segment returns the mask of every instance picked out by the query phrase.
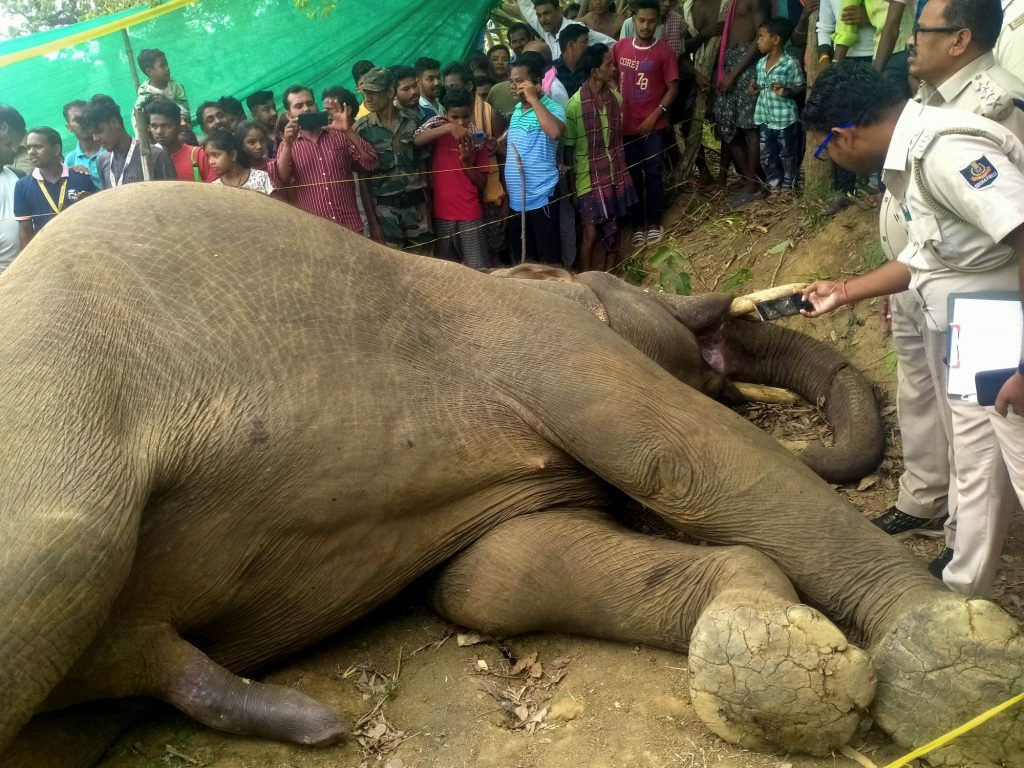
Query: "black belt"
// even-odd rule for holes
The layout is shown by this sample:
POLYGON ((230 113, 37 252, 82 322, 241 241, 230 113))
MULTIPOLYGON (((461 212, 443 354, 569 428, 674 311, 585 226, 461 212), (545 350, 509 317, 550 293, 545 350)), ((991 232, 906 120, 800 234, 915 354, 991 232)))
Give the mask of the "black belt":
POLYGON ((425 190, 418 189, 391 195, 375 197, 376 204, 395 207, 410 207, 426 201, 425 190))

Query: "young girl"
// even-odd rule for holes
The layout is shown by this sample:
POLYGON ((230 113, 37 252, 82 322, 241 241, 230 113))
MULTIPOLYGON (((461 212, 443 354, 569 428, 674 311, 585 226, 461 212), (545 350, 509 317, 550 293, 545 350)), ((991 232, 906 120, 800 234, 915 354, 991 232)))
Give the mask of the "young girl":
POLYGON ((250 157, 244 149, 241 141, 232 133, 224 131, 218 131, 209 136, 205 142, 205 150, 211 165, 221 175, 212 183, 221 185, 254 190, 268 195, 274 190, 269 175, 264 171, 252 168, 250 157))
POLYGON ((266 171, 269 155, 269 143, 265 129, 258 123, 251 121, 242 121, 235 130, 235 137, 241 142, 243 150, 250 160, 250 167, 266 171))

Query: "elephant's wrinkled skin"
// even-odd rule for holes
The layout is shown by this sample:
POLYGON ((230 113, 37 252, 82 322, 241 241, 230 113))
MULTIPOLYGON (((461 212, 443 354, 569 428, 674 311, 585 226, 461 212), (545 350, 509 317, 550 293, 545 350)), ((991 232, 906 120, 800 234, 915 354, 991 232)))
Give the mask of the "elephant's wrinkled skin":
MULTIPOLYGON (((871 714, 902 744, 920 743, 1013 693, 1024 681, 1024 649, 1016 625, 992 604, 955 597, 802 464, 750 424, 672 376, 580 305, 519 281, 495 279, 452 264, 398 254, 281 204, 243 191, 167 183, 124 187, 84 200, 45 229, 0 281, 0 534, 0 752, 35 713, 94 698, 149 694, 223 730, 314 744, 336 741, 346 730, 340 715, 297 692, 235 677, 335 632, 431 569, 439 568, 432 599, 439 612, 464 625, 501 633, 541 628, 572 631, 689 651, 693 702, 707 723, 726 738, 760 749, 779 744, 820 753, 850 738, 879 683, 871 714), (721 547, 693 547, 624 530, 606 513, 614 486, 678 528, 721 547), (856 627, 870 643, 870 660, 817 611, 799 604, 796 591, 839 623, 856 627)), ((1020 715, 1006 716, 939 755, 956 765, 1024 765, 1020 715)))

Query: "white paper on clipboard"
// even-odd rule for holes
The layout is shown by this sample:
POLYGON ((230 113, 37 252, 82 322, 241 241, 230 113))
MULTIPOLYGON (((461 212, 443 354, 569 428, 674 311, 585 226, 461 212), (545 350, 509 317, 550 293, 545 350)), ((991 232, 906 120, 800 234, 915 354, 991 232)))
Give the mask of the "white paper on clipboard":
POLYGON ((970 400, 976 398, 975 376, 976 372, 1017 367, 1020 360, 1022 335, 1024 331, 1024 318, 1019 297, 1009 295, 997 298, 980 295, 960 294, 951 298, 947 383, 947 393, 950 398, 970 400))

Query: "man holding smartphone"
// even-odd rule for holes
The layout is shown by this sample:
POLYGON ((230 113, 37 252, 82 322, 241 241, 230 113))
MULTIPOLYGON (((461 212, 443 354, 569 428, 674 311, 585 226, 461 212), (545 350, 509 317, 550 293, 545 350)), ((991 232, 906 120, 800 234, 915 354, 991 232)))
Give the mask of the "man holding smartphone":
POLYGON ((292 202, 301 209, 330 220, 362 234, 363 226, 357 203, 353 171, 357 168, 368 173, 377 170, 379 163, 376 150, 355 132, 351 119, 356 110, 348 103, 332 104, 331 114, 320 113, 311 88, 294 84, 284 91, 283 105, 289 119, 284 131, 276 161, 278 177, 290 189, 292 202))
POLYGON ((355 132, 375 148, 379 161, 378 171, 369 179, 360 179, 360 190, 368 224, 369 236, 377 242, 396 248, 422 249, 425 242, 432 239, 426 184, 422 171, 425 151, 413 144, 413 136, 418 126, 418 115, 396 107, 394 101, 396 92, 394 78, 390 70, 378 67, 368 71, 359 79, 359 89, 364 97, 364 105, 369 113, 356 121, 355 132))

